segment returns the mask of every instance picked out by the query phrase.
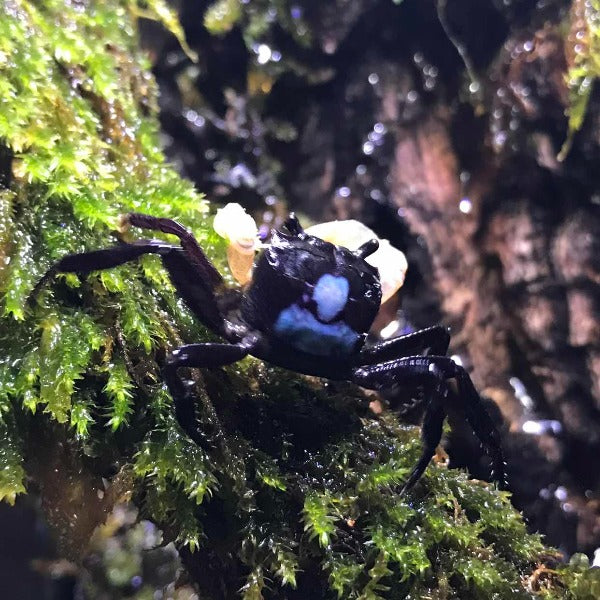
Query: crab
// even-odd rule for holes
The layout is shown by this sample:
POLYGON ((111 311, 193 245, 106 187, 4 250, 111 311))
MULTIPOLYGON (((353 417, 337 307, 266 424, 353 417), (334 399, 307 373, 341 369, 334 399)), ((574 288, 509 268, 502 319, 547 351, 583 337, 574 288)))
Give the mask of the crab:
POLYGON ((167 356, 164 366, 164 379, 173 398, 176 418, 183 430, 200 446, 204 443, 195 414, 196 398, 191 385, 179 374, 182 368, 216 368, 234 363, 249 355, 277 366, 303 374, 335 380, 350 381, 370 390, 385 391, 401 386, 424 387, 426 402, 422 430, 422 454, 399 492, 404 493, 413 487, 425 471, 441 440, 443 425, 450 402, 460 411, 490 456, 495 477, 504 483, 504 462, 498 432, 466 370, 447 356, 450 338, 447 329, 438 325, 377 343, 367 344, 367 335, 380 307, 382 292, 378 270, 365 260, 379 248, 378 239, 370 239, 353 251, 307 233, 292 213, 285 223, 285 231, 273 231, 270 243, 263 248, 254 262, 251 278, 244 289, 227 286, 222 276, 208 259, 192 233, 174 220, 131 212, 123 218, 125 225, 173 235, 179 239, 178 246, 161 240, 146 239, 93 251, 65 256, 46 273, 33 290, 32 297, 57 273, 86 274, 115 267, 148 254, 159 255, 178 294, 202 323, 225 341, 221 343, 193 343, 176 348, 167 356))

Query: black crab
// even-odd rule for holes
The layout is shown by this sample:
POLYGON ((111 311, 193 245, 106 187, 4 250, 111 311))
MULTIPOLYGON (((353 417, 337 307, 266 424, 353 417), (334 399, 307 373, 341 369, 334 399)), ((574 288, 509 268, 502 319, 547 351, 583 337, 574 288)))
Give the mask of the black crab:
POLYGON ((490 456, 495 477, 504 484, 504 462, 497 429, 487 412, 467 372, 448 357, 449 335, 445 327, 435 326, 372 345, 366 344, 367 334, 380 307, 381 289, 378 271, 363 259, 378 250, 378 240, 370 240, 353 252, 306 233, 292 213, 284 225, 288 232, 274 231, 270 242, 255 262, 252 280, 245 291, 228 287, 191 233, 174 220, 135 213, 124 216, 125 225, 171 234, 179 238, 180 245, 149 239, 64 257, 46 273, 33 290, 31 298, 35 297, 43 285, 57 273, 76 273, 81 275, 118 266, 147 254, 159 255, 177 292, 201 322, 227 343, 198 343, 181 346, 168 355, 164 368, 164 377, 174 401, 176 417, 183 430, 200 446, 205 442, 196 420, 193 387, 178 374, 180 368, 214 368, 234 363, 249 355, 278 366, 304 374, 336 380, 348 380, 371 390, 384 390, 403 385, 419 386, 425 389, 427 400, 422 429, 423 450, 420 458, 402 488, 401 494, 413 487, 426 469, 441 439, 448 402, 455 403, 490 456), (458 393, 454 393, 447 382, 455 379, 458 393))

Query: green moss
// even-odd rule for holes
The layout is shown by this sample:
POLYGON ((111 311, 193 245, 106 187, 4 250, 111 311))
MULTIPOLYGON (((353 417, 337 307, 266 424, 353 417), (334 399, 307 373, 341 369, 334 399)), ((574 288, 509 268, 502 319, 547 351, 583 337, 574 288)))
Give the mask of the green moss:
MULTIPOLYGON (((158 342, 166 340, 165 324, 158 324, 159 297, 148 295, 136 281, 155 279, 169 295, 170 288, 154 265, 124 267, 81 283, 75 276, 64 277, 63 291, 77 295, 86 307, 54 306, 54 299, 46 298, 26 316, 25 301, 35 282, 58 256, 108 243, 119 213, 131 210, 157 210, 174 214, 192 227, 204 219, 208 208, 189 183, 183 181, 165 164, 157 142, 156 118, 143 116, 155 105, 155 89, 144 58, 137 54, 134 21, 138 6, 125 2, 108 7, 100 3, 83 12, 59 2, 34 3, 9 1, 0 3, 0 142, 10 158, 10 189, 0 189, 0 244, 4 266, 1 279, 3 320, 1 334, 4 353, 0 367, 0 410, 9 414, 14 404, 32 412, 40 407, 58 422, 69 422, 77 436, 88 437, 95 407, 104 407, 99 420, 114 430, 122 426, 132 411, 135 385, 123 361, 123 353, 150 353, 158 342), (113 348, 117 325, 122 332, 122 349, 113 348), (93 377, 101 381, 92 394, 86 387, 93 377)), ((11 431, 2 454, 3 476, 0 495, 12 501, 15 494, 23 491, 23 470, 17 449, 17 432, 11 431)), ((155 14, 168 24, 177 23, 164 4, 152 2, 144 14, 155 14)))
POLYGON ((305 46, 311 45, 311 38, 310 31, 304 19, 297 15, 293 18, 294 9, 298 12, 299 6, 288 0, 256 0, 252 2, 241 2, 241 0, 215 0, 209 7, 204 16, 204 25, 212 35, 222 35, 230 31, 235 27, 240 27, 246 44, 249 49, 255 50, 256 45, 262 42, 269 43, 271 36, 271 28, 275 23, 293 37, 295 41, 305 46))
POLYGON ((212 3, 204 15, 204 25, 211 33, 217 35, 225 33, 231 30, 239 21, 242 15, 242 10, 240 0, 218 0, 212 3))
POLYGON ((16 437, 15 424, 12 418, 4 416, 3 420, 0 424, 0 434, 2 441, 0 448, 0 498, 12 505, 15 501, 17 495, 25 492, 24 482, 25 474, 21 461, 21 450, 19 441, 16 437))
POLYGON ((564 160, 571 147, 574 135, 582 126, 594 82, 600 75, 600 0, 578 0, 573 3, 571 13, 572 21, 570 34, 566 41, 567 45, 571 46, 571 51, 574 56, 566 77, 570 98, 569 106, 567 110, 568 118, 568 130, 567 137, 559 154, 559 160, 564 160))
POLYGON ((160 359, 179 343, 211 339, 176 297, 158 261, 152 258, 87 277, 63 276, 48 285, 30 309, 25 299, 47 268, 62 255, 114 244, 119 213, 134 210, 175 217, 193 230, 220 270, 225 270, 225 247, 211 228, 207 203, 165 163, 158 142, 155 85, 137 48, 135 18, 153 13, 181 36, 165 6, 151 1, 141 8, 133 2, 90 2, 83 11, 76 3, 0 0, 0 146, 11 167, 0 174, 0 240, 2 308, 0 375, 0 496, 10 502, 23 491, 26 474, 39 477, 45 461, 32 471, 27 451, 41 426, 45 439, 57 431, 82 458, 79 469, 89 469, 94 477, 106 476, 106 463, 120 467, 112 481, 121 495, 123 485, 147 518, 154 520, 179 547, 192 572, 205 598, 216 597, 215 588, 247 599, 301 597, 362 599, 440 597, 481 598, 584 597, 596 588, 595 572, 583 567, 563 567, 541 582, 533 577, 537 565, 547 563, 549 555, 537 536, 530 536, 506 496, 488 485, 470 482, 461 474, 433 464, 412 494, 400 498, 397 490, 420 454, 419 430, 402 426, 393 415, 373 418, 360 391, 346 383, 327 385, 247 359, 229 368, 197 376, 198 417, 210 443, 201 449, 185 436, 174 419, 172 401, 160 376, 160 359))

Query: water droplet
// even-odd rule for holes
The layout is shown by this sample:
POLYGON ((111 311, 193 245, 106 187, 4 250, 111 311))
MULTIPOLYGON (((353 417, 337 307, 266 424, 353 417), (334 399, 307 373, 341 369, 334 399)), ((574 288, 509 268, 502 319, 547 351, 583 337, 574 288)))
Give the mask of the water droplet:
POLYGON ((372 85, 376 85, 379 81, 379 77, 377 73, 370 73, 368 77, 368 82, 372 85))
POLYGON ((562 430, 562 426, 560 422, 555 420, 547 420, 544 419, 540 420, 528 420, 523 423, 522 428, 522 432, 532 435, 538 435, 551 434, 558 435, 562 430))
POLYGON ((457 365, 462 367, 463 366, 463 362, 460 356, 458 355, 451 355, 451 360, 457 365))
POLYGON ((267 63, 271 59, 272 55, 271 49, 268 45, 264 44, 259 44, 259 45, 256 51, 257 55, 257 62, 262 65, 267 63))
POLYGON ((558 486, 555 491, 554 495, 557 500, 562 501, 566 500, 567 496, 567 492, 566 488, 562 486, 558 486))
POLYGON ((376 85, 378 82, 379 84, 379 75, 376 74, 378 73, 371 73, 368 78, 369 82, 372 85, 376 85))
POLYGON ((507 134, 503 131, 500 131, 494 135, 494 142, 497 147, 501 148, 506 142, 507 138, 507 134))
POLYGON ((179 53, 175 52, 169 52, 166 57, 166 62, 168 66, 174 66, 178 64, 180 59, 180 57, 179 53))
POLYGON ((459 210, 464 214, 468 214, 472 212, 472 203, 470 199, 465 197, 460 200, 459 205, 459 210))
POLYGON ((363 153, 367 155, 371 155, 373 153, 374 149, 374 144, 370 141, 368 141, 364 143, 362 147, 363 153))
POLYGON ((384 197, 383 193, 377 188, 375 188, 370 191, 370 197, 375 201, 379 202, 383 201, 384 197))
POLYGON ((268 237, 270 233, 270 229, 269 226, 262 224, 264 225, 261 225, 258 232, 258 236, 260 240, 264 241, 268 237))
POLYGON ((337 48, 337 41, 334 39, 328 39, 324 41, 323 46, 322 46, 325 53, 330 55, 334 54, 337 48))
POLYGON ((187 121, 197 127, 203 127, 205 124, 205 118, 192 109, 188 109, 190 110, 186 110, 184 114, 187 121))
POLYGON ((380 330, 380 337, 384 339, 392 337, 398 330, 400 326, 400 322, 398 320, 394 320, 380 330))
POLYGON ((539 490, 539 493, 538 493, 541 498, 545 500, 549 500, 552 496, 551 490, 546 487, 539 490))
POLYGON ((528 410, 532 409, 534 405, 533 401, 528 392, 525 386, 521 380, 517 377, 514 376, 509 378, 509 383, 513 389, 516 397, 524 408, 528 410))

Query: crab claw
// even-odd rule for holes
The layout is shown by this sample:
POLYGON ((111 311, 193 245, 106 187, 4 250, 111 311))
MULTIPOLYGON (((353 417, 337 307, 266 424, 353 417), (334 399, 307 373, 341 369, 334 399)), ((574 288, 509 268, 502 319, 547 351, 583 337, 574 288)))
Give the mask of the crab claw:
POLYGON ((352 251, 357 252, 361 247, 366 249, 365 261, 378 269, 382 288, 382 304, 396 293, 403 285, 408 265, 404 254, 399 250, 393 247, 388 240, 378 238, 372 230, 358 221, 354 220, 341 220, 328 222, 312 226, 306 229, 306 233, 313 235, 331 243, 345 247, 352 251), (373 250, 374 246, 373 241, 377 241, 379 245, 378 250, 373 250))
POLYGON ((228 241, 227 255, 229 267, 234 278, 243 286, 251 280, 255 253, 258 247, 258 230, 254 219, 246 212, 242 206, 236 203, 229 203, 218 210, 213 222, 213 227, 217 234, 228 241))

